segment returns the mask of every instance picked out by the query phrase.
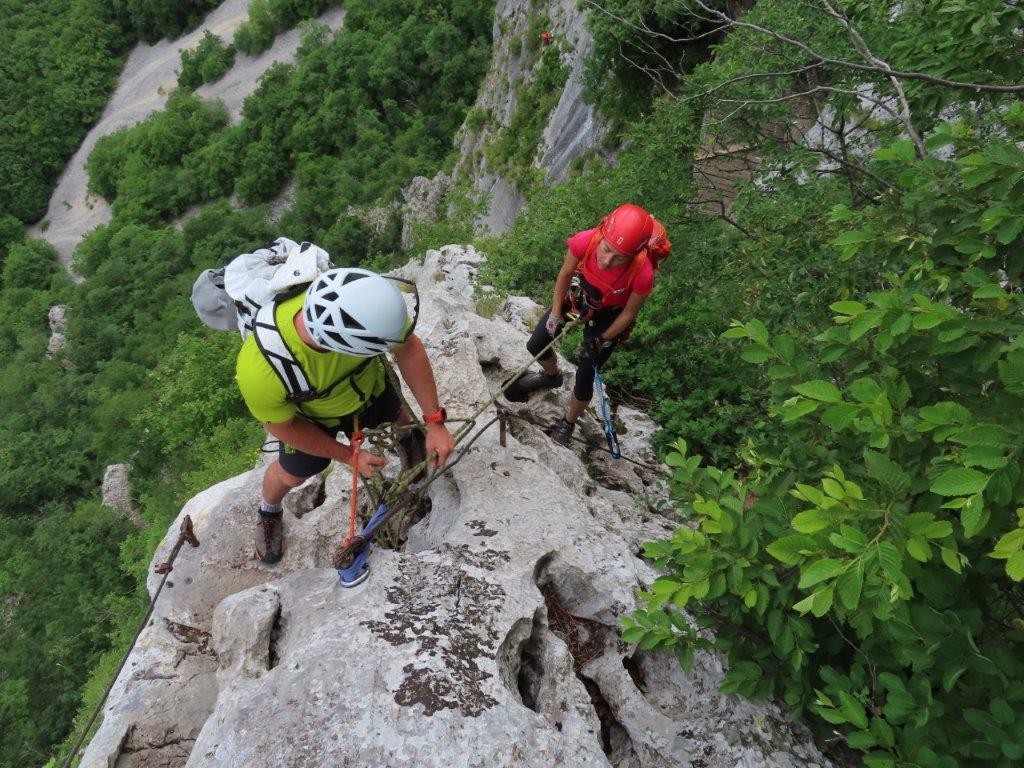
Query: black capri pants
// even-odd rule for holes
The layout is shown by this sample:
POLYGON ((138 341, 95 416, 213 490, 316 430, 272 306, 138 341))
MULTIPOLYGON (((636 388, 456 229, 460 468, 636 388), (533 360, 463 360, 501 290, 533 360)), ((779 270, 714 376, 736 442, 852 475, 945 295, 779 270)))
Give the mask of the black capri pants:
MULTIPOLYGON (((585 343, 578 365, 573 390, 574 397, 581 402, 589 402, 593 395, 595 362, 591 358, 585 343)), ((596 311, 592 319, 585 324, 583 332, 585 339, 596 339, 608 328, 620 313, 622 309, 605 309, 596 311)), ((527 348, 531 356, 535 356, 554 339, 545 328, 550 313, 549 309, 543 316, 534 330, 527 344, 527 348)), ((603 366, 618 344, 618 339, 614 339, 609 347, 601 352, 596 362, 598 368, 603 366)), ((547 353, 539 359, 545 362, 551 359, 554 355, 553 349, 549 349, 547 353)), ((563 325, 559 330, 558 336, 565 329, 563 325)))

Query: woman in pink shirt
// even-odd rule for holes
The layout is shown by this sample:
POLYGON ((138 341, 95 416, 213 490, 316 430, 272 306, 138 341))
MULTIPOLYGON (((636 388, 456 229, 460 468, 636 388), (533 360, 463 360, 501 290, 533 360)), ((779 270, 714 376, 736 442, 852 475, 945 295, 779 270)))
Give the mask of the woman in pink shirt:
MULTIPOLYGON (((584 320, 584 343, 567 414, 552 427, 551 438, 563 445, 569 445, 577 421, 592 397, 595 366, 600 368, 612 353, 622 333, 631 327, 640 309, 653 289, 654 267, 646 252, 655 227, 654 218, 644 209, 632 204, 625 204, 618 207, 595 228, 578 232, 567 239, 567 251, 554 285, 552 306, 539 322, 527 345, 530 355, 535 355, 559 335, 565 323, 565 312, 572 310, 584 320)), ((539 359, 543 371, 526 373, 514 382, 505 395, 511 400, 524 401, 529 393, 537 389, 561 386, 563 379, 553 350, 548 350, 547 354, 539 359)))

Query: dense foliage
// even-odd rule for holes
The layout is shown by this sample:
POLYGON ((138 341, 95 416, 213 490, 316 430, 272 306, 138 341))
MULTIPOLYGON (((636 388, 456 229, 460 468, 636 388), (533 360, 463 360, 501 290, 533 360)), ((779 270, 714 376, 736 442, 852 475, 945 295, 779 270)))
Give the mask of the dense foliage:
POLYGON ((317 17, 332 4, 331 0, 252 0, 249 5, 247 20, 235 31, 233 46, 242 52, 252 55, 260 53, 270 48, 277 34, 293 27, 300 21, 317 17))
MULTIPOLYGON (((766 393, 768 410, 739 411, 737 454, 725 455, 685 420, 669 460, 675 469, 672 487, 687 521, 670 540, 648 544, 647 553, 665 573, 643 597, 646 608, 625 621, 625 638, 645 649, 674 649, 686 665, 697 650, 715 647, 731 661, 724 688, 757 697, 775 695, 809 716, 826 740, 838 736, 870 766, 1016 766, 1024 756, 1024 670, 1019 663, 1024 626, 1020 580, 1024 578, 1024 489, 1021 476, 1024 353, 1021 349, 1024 208, 1019 203, 1024 171, 1024 106, 1016 96, 946 87, 919 77, 902 78, 899 91, 879 72, 819 60, 864 62, 864 49, 896 70, 984 84, 1021 82, 1020 9, 1004 3, 910 3, 895 17, 887 4, 844 3, 842 18, 825 13, 825 4, 759 4, 740 20, 760 26, 733 29, 709 64, 697 68, 665 109, 676 114, 701 108, 704 143, 759 147, 759 171, 723 215, 732 231, 719 247, 750 271, 732 285, 741 298, 724 338, 746 340, 737 354, 760 369, 734 367, 740 394, 766 393), (819 123, 824 139, 790 142, 777 127, 799 121, 809 97, 830 93, 819 123), (806 45, 764 51, 765 28, 806 45)), ((689 299, 680 295, 675 306, 679 318, 693 317, 689 299)), ((666 344, 688 363, 696 358, 684 348, 666 344)), ((712 343, 725 356, 728 341, 712 343)))
POLYGON ((99 117, 114 86, 127 40, 109 7, 99 0, 44 0, 28 3, 17 0, 0 1, 0 58, 4 63, 4 75, 0 79, 0 210, 27 223, 38 220, 45 214, 54 183, 91 123, 99 117))

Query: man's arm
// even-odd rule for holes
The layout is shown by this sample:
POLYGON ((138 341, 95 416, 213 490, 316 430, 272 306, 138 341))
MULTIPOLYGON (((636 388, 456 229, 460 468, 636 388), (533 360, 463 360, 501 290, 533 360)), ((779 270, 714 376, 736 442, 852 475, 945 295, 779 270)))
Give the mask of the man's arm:
MULTIPOLYGON (((434 375, 423 343, 415 333, 403 344, 395 347, 391 350, 403 379, 409 387, 423 414, 436 413, 440 407, 434 375)), ((426 429, 426 450, 437 454, 433 466, 442 466, 454 449, 454 439, 444 424, 427 424, 426 429)))
MULTIPOLYGON (((307 454, 328 458, 351 465, 353 451, 350 447, 339 442, 328 434, 301 416, 295 416, 289 422, 271 423, 263 423, 264 428, 272 435, 283 442, 307 454)), ((362 475, 368 477, 374 476, 379 468, 386 464, 386 459, 376 454, 360 451, 359 470, 362 475)))

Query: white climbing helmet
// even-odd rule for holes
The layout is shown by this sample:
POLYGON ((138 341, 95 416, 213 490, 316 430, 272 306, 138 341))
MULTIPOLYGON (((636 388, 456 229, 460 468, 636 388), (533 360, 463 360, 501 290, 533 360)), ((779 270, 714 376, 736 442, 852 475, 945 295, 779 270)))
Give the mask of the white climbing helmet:
POLYGON ((394 280, 364 269, 354 268, 335 268, 320 274, 308 288, 303 308, 303 316, 307 330, 317 345, 336 352, 363 357, 370 357, 383 353, 391 347, 404 342, 407 337, 408 314, 405 302, 394 280))

